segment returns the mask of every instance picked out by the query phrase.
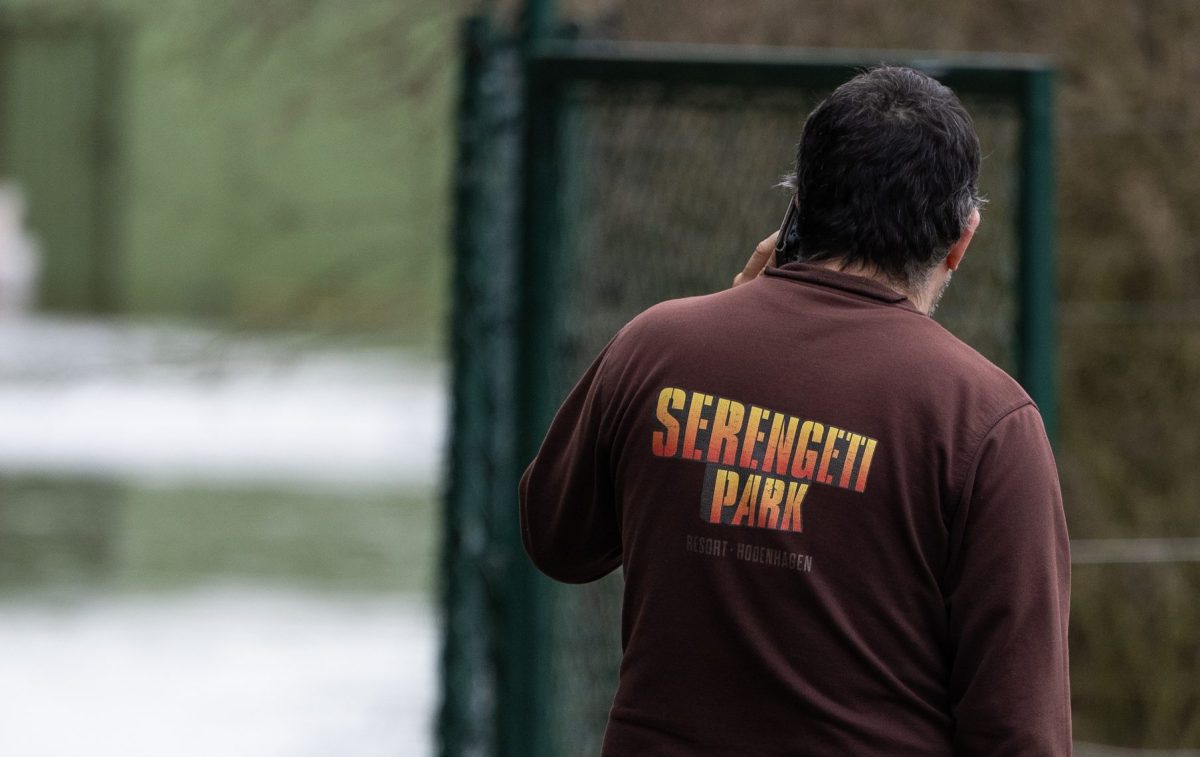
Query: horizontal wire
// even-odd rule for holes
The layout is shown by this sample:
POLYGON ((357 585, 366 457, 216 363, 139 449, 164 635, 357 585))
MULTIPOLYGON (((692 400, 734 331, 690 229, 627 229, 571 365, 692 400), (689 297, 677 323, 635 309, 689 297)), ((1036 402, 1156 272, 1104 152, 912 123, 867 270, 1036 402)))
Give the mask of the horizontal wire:
POLYGON ((1200 750, 1184 749, 1146 749, 1118 747, 1079 741, 1075 741, 1074 746, 1075 757, 1200 757, 1200 750))
POLYGON ((1200 300, 1192 299, 1183 301, 1118 302, 1061 302, 1061 322, 1065 325, 1131 325, 1135 324, 1158 325, 1166 324, 1183 325, 1200 325, 1200 300))
POLYGON ((1115 538, 1111 539, 1076 539, 1071 541, 1072 563, 1082 565, 1200 562, 1200 538, 1115 538))

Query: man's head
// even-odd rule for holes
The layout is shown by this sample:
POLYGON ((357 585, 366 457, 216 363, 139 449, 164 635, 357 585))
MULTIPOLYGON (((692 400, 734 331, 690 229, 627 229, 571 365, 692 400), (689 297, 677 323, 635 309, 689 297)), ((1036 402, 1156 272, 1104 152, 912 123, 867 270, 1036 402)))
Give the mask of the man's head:
POLYGON ((937 269, 947 268, 942 277, 948 280, 973 232, 982 203, 976 187, 980 164, 980 147, 969 115, 950 89, 921 73, 908 68, 882 67, 861 74, 837 89, 808 116, 797 150, 795 184, 798 207, 797 229, 798 245, 788 247, 776 264, 800 260, 817 263, 828 262, 881 276, 903 291, 916 292, 943 281, 929 281, 937 269))

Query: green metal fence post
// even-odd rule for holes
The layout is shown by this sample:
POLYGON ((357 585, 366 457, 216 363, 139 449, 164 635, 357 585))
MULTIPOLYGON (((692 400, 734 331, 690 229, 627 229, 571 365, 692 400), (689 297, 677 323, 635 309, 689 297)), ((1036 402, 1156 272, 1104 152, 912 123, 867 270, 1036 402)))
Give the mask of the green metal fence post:
POLYGON ((530 50, 553 35, 556 16, 556 0, 527 0, 525 7, 525 28, 526 42, 530 50))
POLYGON ((479 529, 487 496, 486 473, 476 461, 482 456, 490 430, 486 405, 488 388, 480 381, 487 364, 479 353, 480 307, 474 297, 480 252, 476 237, 484 199, 479 166, 485 162, 484 99, 480 91, 491 32, 485 18, 472 18, 463 25, 461 47, 464 53, 458 114, 458 151, 456 168, 453 287, 454 305, 450 327, 452 362, 452 433, 443 517, 443 544, 441 582, 444 622, 441 677, 442 687, 437 727, 438 751, 444 757, 468 754, 491 740, 490 725, 476 722, 479 714, 472 706, 473 690, 479 687, 477 659, 473 658, 466 629, 478 624, 481 600, 475 555, 469 550, 470 531, 479 529))
MULTIPOLYGON (((554 368, 559 336, 559 311, 558 200, 559 100, 556 86, 533 62, 534 51, 550 35, 554 21, 553 0, 529 0, 526 10, 523 177, 522 257, 519 269, 520 295, 518 317, 518 381, 521 388, 517 422, 517 452, 522 465, 533 458, 556 405, 554 368)), ((511 542, 514 550, 504 643, 505 655, 498 710, 501 719, 499 753, 505 757, 550 757, 551 741, 549 630, 551 593, 546 581, 524 557, 520 535, 515 529, 511 542)), ((517 526, 517 512, 512 512, 513 525, 517 526)))
POLYGON ((517 482, 520 470, 515 444, 519 234, 518 201, 523 137, 518 53, 510 38, 496 30, 486 18, 474 18, 465 25, 456 191, 454 305, 452 326, 453 372, 453 421, 446 492, 443 568, 444 629, 442 706, 438 729, 441 755, 497 755, 510 723, 520 716, 521 702, 507 695, 506 683, 522 665, 506 661, 514 638, 509 598, 525 564, 516 523, 517 482))
POLYGON ((1019 343, 1018 368, 1020 380, 1040 408, 1048 434, 1052 440, 1057 436, 1056 376, 1057 328, 1055 300, 1054 209, 1054 75, 1052 70, 1044 68, 1025 71, 1021 96, 1022 124, 1020 139, 1022 187, 1019 202, 1019 320, 1018 327, 1019 343))

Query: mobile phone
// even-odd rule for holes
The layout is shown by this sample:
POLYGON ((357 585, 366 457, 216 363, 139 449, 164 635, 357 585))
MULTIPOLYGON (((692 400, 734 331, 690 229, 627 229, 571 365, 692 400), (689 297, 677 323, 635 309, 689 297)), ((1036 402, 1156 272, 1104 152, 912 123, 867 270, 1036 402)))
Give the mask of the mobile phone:
POLYGON ((779 230, 774 250, 777 261, 781 253, 794 246, 796 230, 795 228, 798 218, 797 198, 794 194, 789 203, 779 230))

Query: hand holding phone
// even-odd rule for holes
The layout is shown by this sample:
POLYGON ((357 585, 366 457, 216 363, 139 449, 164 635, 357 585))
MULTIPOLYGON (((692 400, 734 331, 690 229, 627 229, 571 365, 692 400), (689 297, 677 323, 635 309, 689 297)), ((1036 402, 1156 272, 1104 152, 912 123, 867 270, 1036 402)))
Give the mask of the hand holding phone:
POLYGON ((731 286, 737 286, 754 279, 768 266, 776 264, 777 256, 786 249, 795 233, 795 227, 797 216, 796 199, 794 195, 789 204, 779 230, 760 242, 756 247, 746 264, 742 272, 736 275, 731 286))
POLYGON ((759 243, 745 265, 743 271, 736 275, 731 286, 738 286, 756 278, 764 268, 775 263, 775 252, 776 240, 779 235, 778 230, 759 243))

